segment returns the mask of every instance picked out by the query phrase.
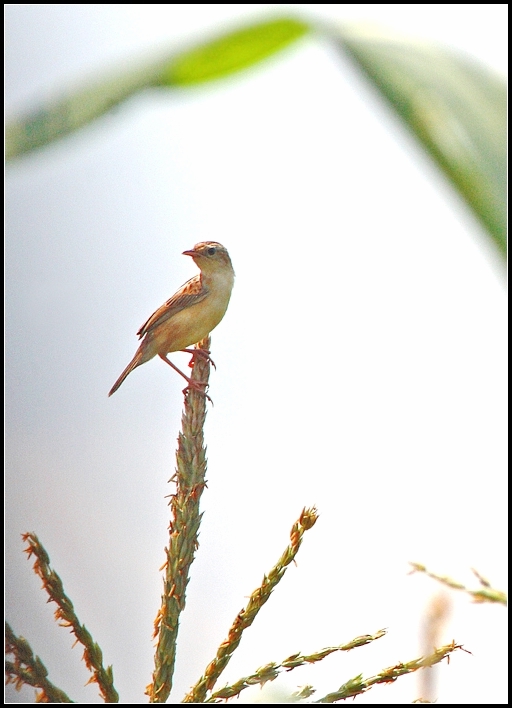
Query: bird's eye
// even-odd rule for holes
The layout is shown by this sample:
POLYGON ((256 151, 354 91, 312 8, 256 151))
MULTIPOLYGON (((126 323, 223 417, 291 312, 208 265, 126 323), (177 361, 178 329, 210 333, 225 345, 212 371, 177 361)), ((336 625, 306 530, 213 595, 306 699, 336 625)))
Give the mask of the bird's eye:
POLYGON ((209 247, 207 251, 208 255, 212 256, 216 253, 217 249, 214 247, 209 247))

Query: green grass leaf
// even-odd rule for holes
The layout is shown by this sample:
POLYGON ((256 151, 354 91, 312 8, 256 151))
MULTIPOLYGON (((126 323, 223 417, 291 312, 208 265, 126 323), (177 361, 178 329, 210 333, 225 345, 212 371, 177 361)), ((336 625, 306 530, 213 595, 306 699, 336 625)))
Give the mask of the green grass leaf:
POLYGON ((262 22, 234 31, 177 56, 163 75, 162 80, 163 85, 176 85, 185 86, 204 82, 227 76, 252 65, 282 49, 308 32, 308 25, 299 20, 285 17, 262 22))
POLYGON ((335 29, 333 36, 338 45, 352 57, 419 140, 454 185, 497 244, 502 254, 506 254, 506 89, 504 81, 471 58, 454 53, 440 46, 392 36, 382 31, 360 29, 349 26, 335 29))
POLYGON ((141 62, 120 70, 111 72, 99 80, 75 87, 59 99, 51 101, 25 116, 21 116, 7 123, 5 144, 6 158, 11 159, 44 146, 90 123, 133 95, 145 89, 157 87, 170 87, 194 85, 225 77, 253 65, 284 48, 304 35, 309 29, 308 25, 297 19, 284 17, 258 22, 199 44, 192 49, 168 55, 149 62, 141 62))

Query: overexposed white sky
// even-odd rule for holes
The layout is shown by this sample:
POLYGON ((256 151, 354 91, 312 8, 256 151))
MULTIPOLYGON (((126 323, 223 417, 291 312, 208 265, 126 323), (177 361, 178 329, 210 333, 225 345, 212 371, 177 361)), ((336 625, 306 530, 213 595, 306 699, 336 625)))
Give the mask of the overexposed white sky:
MULTIPOLYGON (((38 533, 80 616, 112 665, 121 702, 142 702, 152 669, 152 625, 159 606, 171 478, 182 403, 180 378, 156 359, 137 369, 110 400, 106 393, 137 348, 136 330, 195 270, 182 251, 200 240, 219 240, 229 249, 237 276, 229 312, 211 338, 215 360, 206 433, 209 460, 200 543, 181 624, 174 701, 200 676, 238 611, 286 546, 289 530, 303 507, 317 504, 321 518, 306 537, 298 559, 243 640, 222 681, 229 682, 298 651, 311 652, 386 627, 390 634, 373 645, 288 674, 267 688, 287 692, 310 682, 322 696, 361 672, 366 676, 421 654, 419 634, 426 605, 439 588, 427 578, 406 575, 412 559, 475 586, 469 567, 475 567, 501 589, 505 584, 506 307, 503 265, 470 213, 352 64, 324 40, 310 37, 257 68, 202 89, 145 93, 85 130, 8 166, 6 192, 6 312, 7 616, 15 632, 25 636, 50 670, 50 678, 79 702, 100 702, 68 632, 57 625, 22 550, 21 532, 38 533)), ((282 9, 331 22, 368 21, 468 53, 505 76, 507 5, 260 5, 7 5, 6 10, 6 102, 9 115, 108 68, 170 46, 184 47, 239 21, 282 9)), ((438 703, 505 703, 504 608, 472 605, 465 596, 452 595, 452 612, 442 640, 462 642, 473 654, 457 654, 436 673, 438 703)), ((415 675, 373 690, 356 700, 369 703, 410 702, 420 694, 415 675)), ((32 700, 32 690, 9 691, 7 701, 32 700)), ((185 367, 185 354, 172 359, 185 367)))

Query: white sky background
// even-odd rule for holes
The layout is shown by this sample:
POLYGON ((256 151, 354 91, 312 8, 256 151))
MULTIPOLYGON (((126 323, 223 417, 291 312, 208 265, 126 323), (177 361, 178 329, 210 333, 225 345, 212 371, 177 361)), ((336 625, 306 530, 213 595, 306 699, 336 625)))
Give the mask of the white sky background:
MULTIPOLYGON (((203 89, 146 93, 80 132, 7 168, 7 267, 7 616, 15 632, 25 636, 50 670, 50 678, 78 702, 100 702, 70 635, 52 620, 53 611, 22 552, 21 532, 37 532, 79 615, 112 665, 122 703, 142 702, 152 669, 151 626, 160 603, 170 487, 182 402, 180 378, 156 359, 133 372, 111 400, 106 393, 137 348, 137 327, 196 270, 181 252, 200 240, 220 240, 230 251, 237 276, 230 310, 213 336, 212 407, 207 420, 208 486, 201 501, 204 517, 180 632, 174 702, 198 679, 249 594, 286 548, 290 528, 304 506, 317 504, 321 515, 293 565, 243 640, 220 685, 299 651, 308 653, 387 627, 390 634, 372 645, 286 675, 268 689, 289 691, 310 682, 322 696, 361 672, 366 676, 421 654, 420 629, 428 601, 440 588, 427 578, 407 575, 410 559, 476 587, 470 568, 475 567, 500 588, 505 587, 506 352, 504 268, 473 217, 347 59, 320 39, 307 39, 258 68, 203 89)), ((6 8, 6 98, 9 114, 114 64, 168 46, 183 46, 267 9, 288 8, 325 19, 373 21, 468 52, 504 75, 506 70, 506 5, 433 5, 11 5, 6 8)), ((473 654, 457 653, 437 671, 438 703, 505 703, 504 608, 473 605, 466 596, 451 594, 452 613, 441 640, 462 642, 473 654)), ((417 675, 358 697, 360 703, 409 702, 421 694, 417 675)), ((32 701, 32 689, 7 698, 32 701)), ((186 367, 186 355, 176 354, 173 361, 186 367)))

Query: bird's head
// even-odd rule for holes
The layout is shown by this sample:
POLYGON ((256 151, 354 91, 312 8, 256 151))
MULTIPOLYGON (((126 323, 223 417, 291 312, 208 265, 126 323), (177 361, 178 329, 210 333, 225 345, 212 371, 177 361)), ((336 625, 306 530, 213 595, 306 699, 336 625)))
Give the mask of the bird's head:
POLYGON ((207 241, 196 244, 193 249, 184 251, 183 254, 192 257, 199 268, 206 274, 213 273, 225 270, 233 271, 232 264, 227 249, 218 242, 207 241))

